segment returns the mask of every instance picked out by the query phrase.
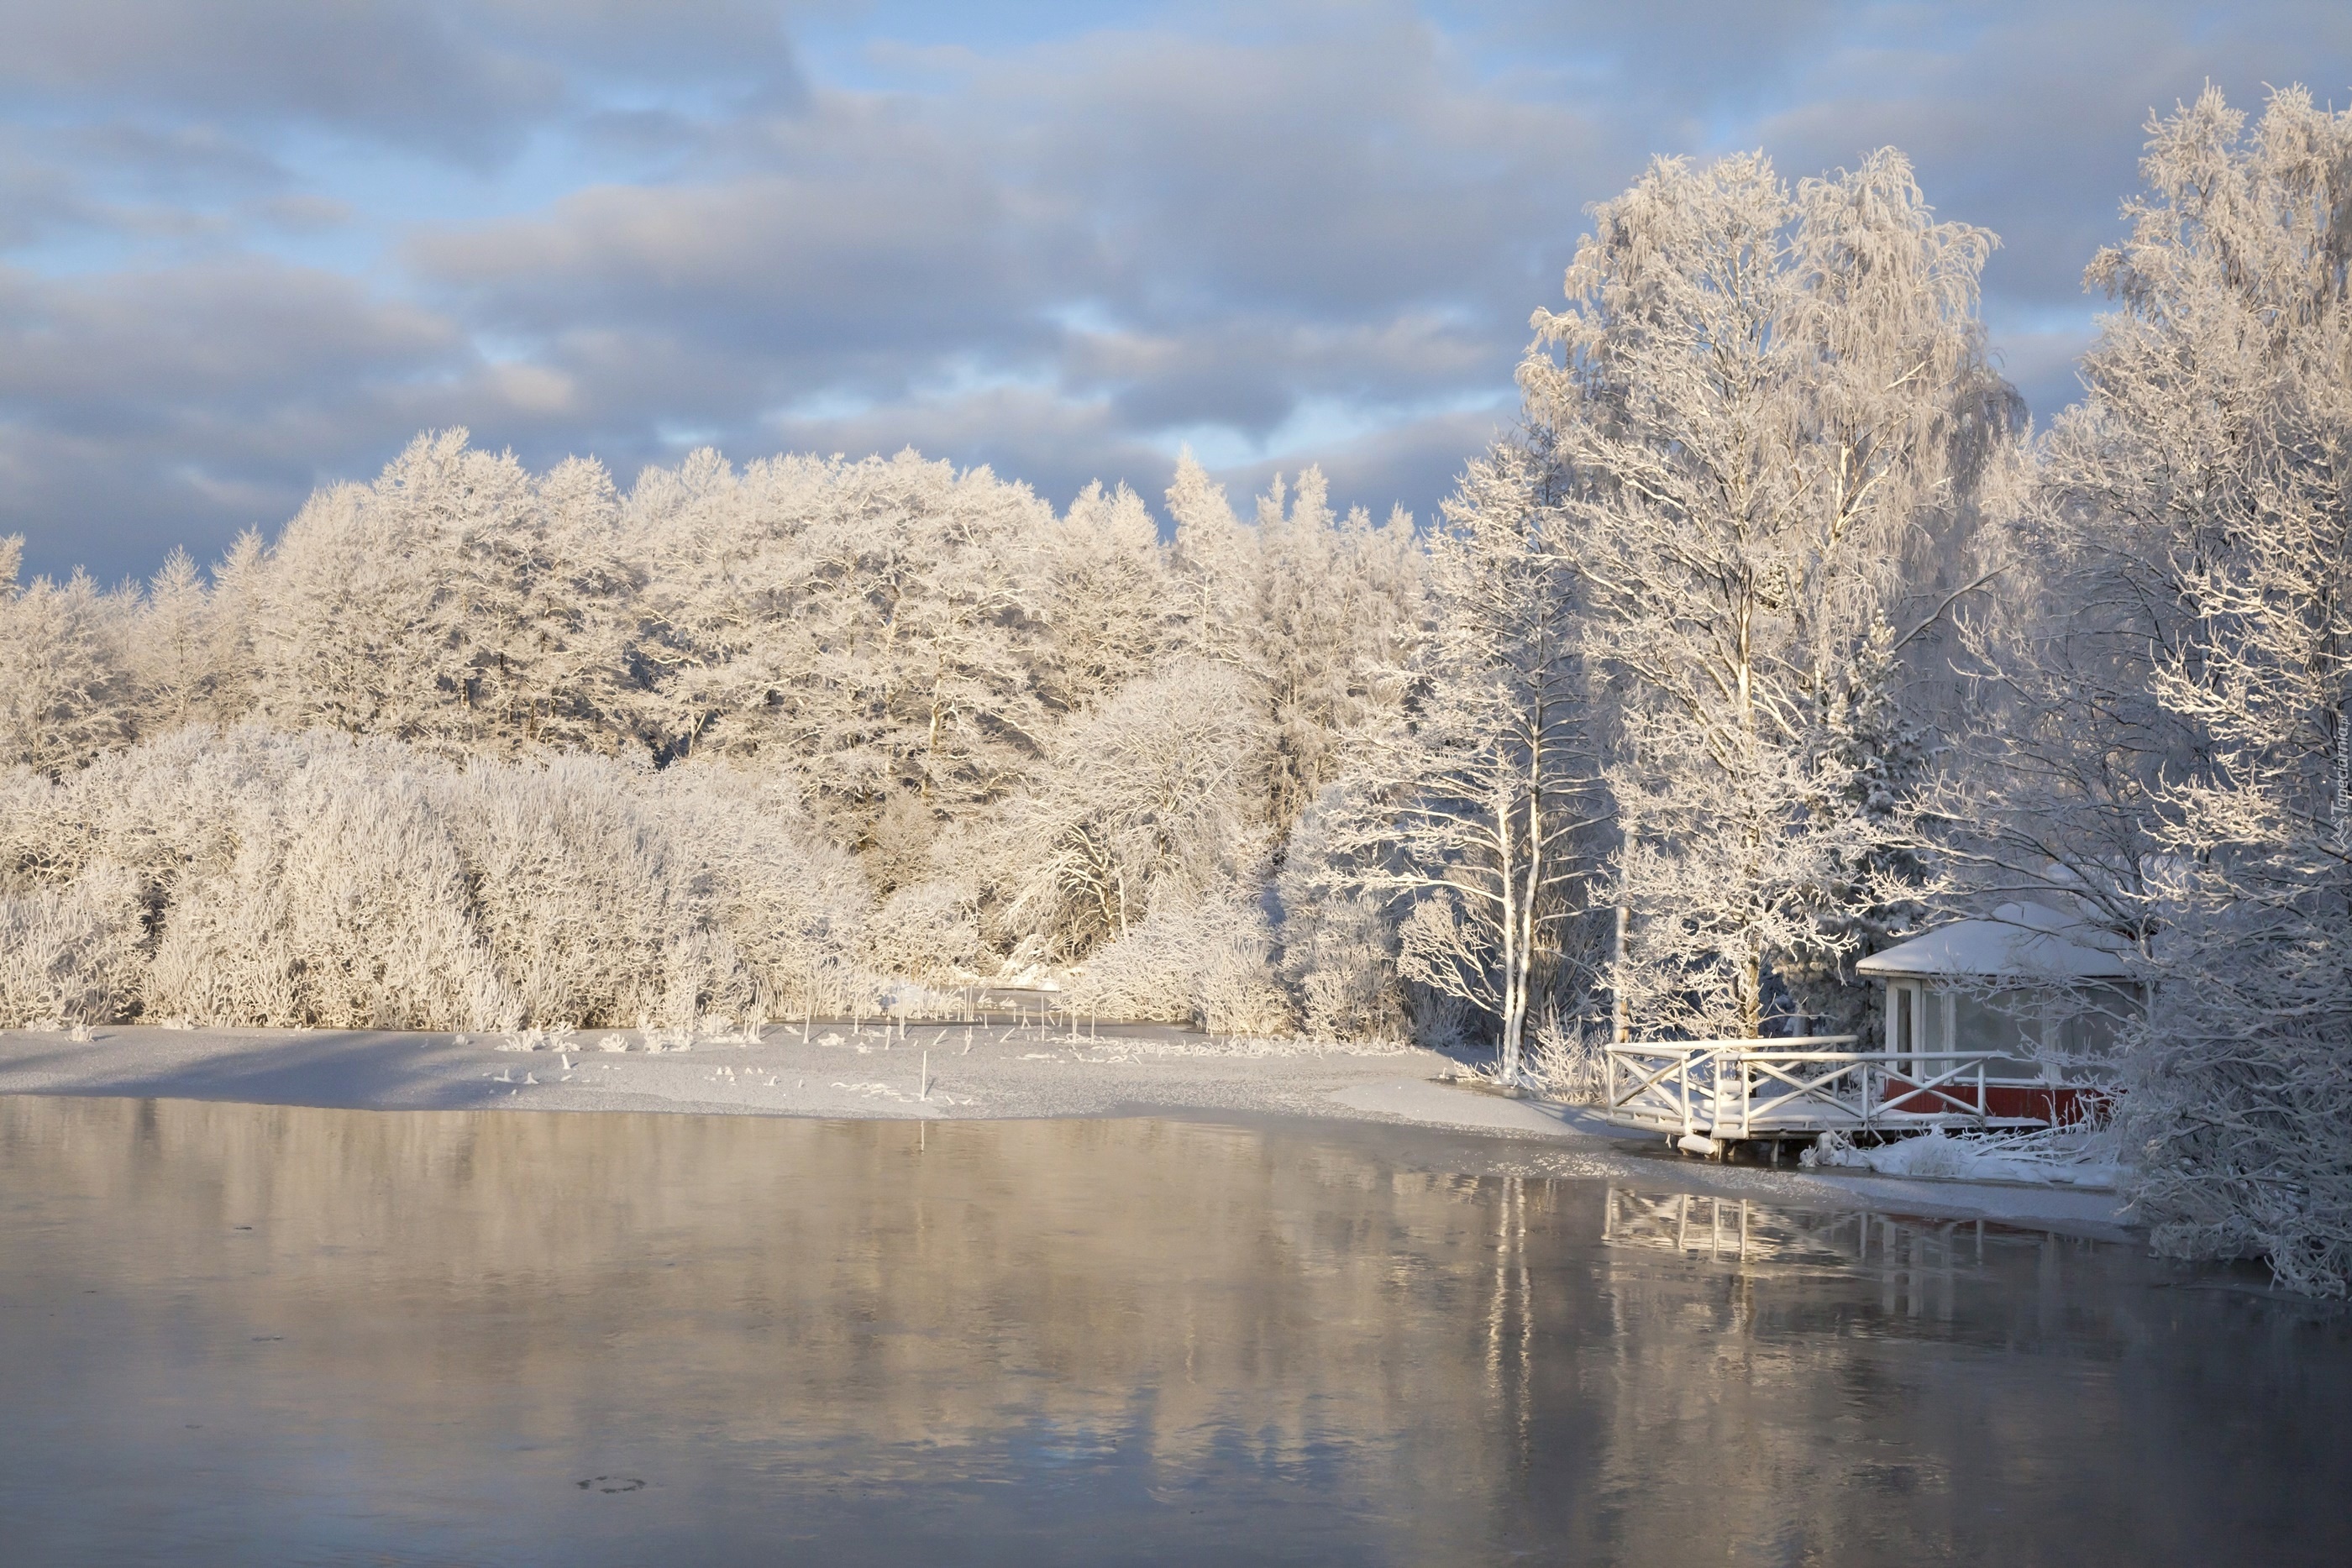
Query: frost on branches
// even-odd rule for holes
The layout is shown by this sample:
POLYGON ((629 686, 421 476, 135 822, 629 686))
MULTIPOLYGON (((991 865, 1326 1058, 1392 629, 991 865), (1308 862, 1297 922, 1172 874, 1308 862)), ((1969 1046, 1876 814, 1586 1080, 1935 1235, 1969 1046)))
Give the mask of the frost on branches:
POLYGON ((2137 611, 2138 694, 2121 714, 2145 721, 2122 741, 2166 764, 2150 772, 2139 890, 2154 1005, 2132 1060, 2124 1124, 2137 1166, 2135 1199, 2163 1249, 2191 1255, 2260 1253, 2294 1288, 2341 1296, 2352 1281, 2352 309, 2347 307, 2352 246, 2352 114, 2327 114, 2298 90, 2278 93, 2252 131, 2213 92, 2153 127, 2128 241, 2095 260, 2089 277, 2120 303, 2084 364, 2088 397, 2054 432, 2043 483, 2084 590, 2137 611))
POLYGON ((1624 195, 1602 205, 1568 277, 1569 309, 1538 316, 1538 340, 1521 371, 1530 431, 1558 496, 1560 539, 1585 602, 1580 650, 1611 696, 1615 726, 1606 779, 1618 811, 1617 879, 1630 929, 1610 979, 1632 1030, 1654 1036, 1745 1037, 1852 1009, 1851 961, 1906 930, 1925 878, 1907 821, 1920 739, 1903 716, 1906 650, 1949 605, 1948 561, 2012 433, 2012 393, 1987 369, 1975 308, 1990 235, 1934 219, 1899 154, 1883 151, 1853 172, 1785 188, 1760 156, 1738 156, 1702 169, 1664 159, 1624 195))
POLYGON ((1541 497, 1536 470, 1522 450, 1506 444, 1473 463, 1430 543, 1431 628, 1413 667, 1418 679, 1407 719, 1360 767, 1341 840, 1362 867, 1353 885, 1408 902, 1396 965, 1400 976, 1477 1009, 1496 1020, 1500 1070, 1508 1082, 1519 1079, 1534 998, 1540 988, 1590 981, 1590 973, 1560 975, 1564 935, 1588 906, 1595 787, 1586 682, 1577 650, 1575 582, 1559 542, 1559 514, 1541 497))
POLYGON ((1150 1009, 1260 1032, 1287 1029, 1296 1009, 1269 895, 1298 814, 1395 707, 1394 654, 1417 624, 1423 553, 1409 519, 1335 515, 1314 469, 1274 487, 1244 522, 1188 457, 1170 495, 1174 546, 1134 493, 1090 486, 1059 515, 1023 486, 906 454, 856 461, 786 456, 738 468, 708 450, 621 489, 587 460, 536 474, 452 431, 422 435, 373 483, 322 489, 273 540, 248 534, 207 574, 177 552, 143 591, 17 579, 18 544, 0 541, 0 1021, 145 1019, 488 1029, 646 1022, 656 1027, 871 1007, 902 977, 949 983, 1040 963, 1152 975, 1150 1009))

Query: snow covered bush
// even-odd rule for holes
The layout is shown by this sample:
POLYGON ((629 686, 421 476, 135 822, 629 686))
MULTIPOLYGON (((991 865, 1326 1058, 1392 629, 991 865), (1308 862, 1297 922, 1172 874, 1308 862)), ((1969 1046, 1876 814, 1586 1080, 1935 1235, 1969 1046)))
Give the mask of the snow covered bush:
POLYGON ((1562 1016, 1555 1007, 1545 1009, 1534 1028, 1528 1067, 1536 1086, 1551 1097, 1572 1104, 1599 1104, 1606 1099, 1605 1030, 1588 1027, 1583 1019, 1562 1016))
POLYGON ((1397 962, 1396 921, 1378 899, 1362 890, 1365 867, 1346 852, 1346 821, 1356 806, 1337 784, 1302 816, 1290 836, 1275 887, 1280 912, 1281 969, 1310 1038, 1360 1040, 1397 1040, 1407 1033, 1397 962))
POLYGON ((877 971, 947 984, 972 972, 981 962, 982 941, 972 896, 952 881, 932 878, 898 890, 882 902, 867 924, 869 961, 877 971))
POLYGON ((1215 896, 1196 900, 1163 899, 1120 937, 1098 950, 1065 992, 1071 1005, 1111 1016, 1195 1024, 1213 1033, 1265 1036, 1290 1034, 1297 1020, 1273 961, 1273 934, 1264 910, 1256 903, 1215 896))
POLYGON ((1396 939, 1393 923, 1372 897, 1349 892, 1312 905, 1286 904, 1283 927, 1283 976, 1297 995, 1306 1032, 1315 1037, 1358 1040, 1402 1039, 1405 1025, 1396 967, 1396 939))
POLYGON ((715 871, 668 820, 661 800, 632 789, 634 768, 573 755, 542 767, 476 764, 436 781, 436 806, 460 857, 470 894, 464 907, 517 1017, 529 1022, 690 1030, 705 1019, 751 1021, 767 1016, 767 998, 724 929, 715 871))
POLYGON ((215 1024, 468 1029, 643 1027, 675 1031, 753 1021, 804 1002, 814 985, 825 1004, 865 1005, 877 985, 855 964, 865 898, 862 878, 844 853, 808 840, 792 798, 721 766, 653 770, 582 755, 542 763, 451 762, 393 740, 321 732, 288 736, 250 726, 225 733, 194 728, 112 756, 58 781, 18 773, 0 791, 0 832, 11 928, 26 934, 5 998, 13 1019, 129 1013, 215 1024))
POLYGON ((869 922, 870 894, 864 873, 852 855, 826 841, 809 820, 795 780, 781 770, 706 757, 656 771, 627 769, 630 789, 647 805, 701 883, 712 923, 753 983, 751 1007, 759 1017, 789 1016, 814 1007, 818 1012, 853 1010, 870 1004, 877 982, 859 961, 869 922))
POLYGON ((116 868, 96 868, 60 886, 36 885, 0 898, 0 1024, 89 1023, 119 1019, 135 1004, 144 964, 143 907, 134 877, 116 868))
POLYGON ((1243 678, 1224 666, 1186 659, 1158 674, 1126 685, 1097 711, 1075 717, 1053 740, 1051 753, 1023 792, 1006 803, 987 854, 1000 906, 991 918, 1009 935, 1044 936, 1055 956, 1077 956, 1128 934, 1160 905, 1185 906, 1234 874, 1237 860, 1246 851, 1244 799, 1261 760, 1262 736, 1243 678))
POLYGON ((145 990, 148 1011, 196 1023, 330 1027, 506 1028, 525 1020, 467 915, 467 866, 434 801, 429 778, 394 766, 395 747, 321 737, 268 740, 256 773, 275 774, 265 787, 194 803, 221 814, 211 822, 216 852, 176 869, 166 888, 161 932, 145 990))

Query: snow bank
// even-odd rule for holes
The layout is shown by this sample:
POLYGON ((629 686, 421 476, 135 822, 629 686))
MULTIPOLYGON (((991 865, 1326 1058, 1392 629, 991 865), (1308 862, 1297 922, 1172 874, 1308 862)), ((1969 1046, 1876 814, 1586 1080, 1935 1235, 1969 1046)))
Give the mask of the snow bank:
POLYGON ((1801 1157, 1805 1167, 1864 1169, 1881 1175, 1924 1179, 2026 1183, 2113 1190, 2120 1180, 2119 1144, 2113 1131, 2053 1130, 2025 1133, 1948 1135, 1940 1130, 1874 1146, 1858 1146, 1841 1134, 1826 1133, 1801 1157))

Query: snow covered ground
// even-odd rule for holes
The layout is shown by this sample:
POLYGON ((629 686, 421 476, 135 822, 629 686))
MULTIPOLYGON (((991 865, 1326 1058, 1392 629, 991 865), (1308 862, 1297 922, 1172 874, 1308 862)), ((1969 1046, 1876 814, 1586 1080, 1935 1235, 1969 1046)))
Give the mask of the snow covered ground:
POLYGON ((1808 1168, 1864 1170, 1885 1175, 1941 1180, 2022 1183, 2113 1191, 2122 1178, 2118 1141, 2111 1131, 2053 1130, 2046 1132, 1948 1136, 1939 1131, 1875 1146, 1861 1147, 1832 1134, 1804 1156, 1808 1168))
POLYGON ((1908 1145, 1865 1153, 1875 1163, 1774 1168, 1710 1164, 1674 1156, 1655 1135, 1612 1126, 1590 1110, 1505 1097, 1445 1081, 1456 1064, 1431 1051, 1216 1040, 1158 1026, 1108 1026, 1074 1039, 1066 1029, 950 1024, 890 1029, 820 1021, 804 1040, 798 1026, 769 1026, 759 1040, 660 1039, 605 1029, 524 1038, 369 1031, 223 1030, 99 1026, 79 1040, 64 1032, 0 1031, 0 1092, 175 1098, 352 1108, 667 1112, 842 1118, 1029 1118, 1149 1114, 1299 1116, 1416 1125, 1518 1140, 1532 1174, 1614 1179, 1794 1204, 1866 1204, 1924 1216, 1985 1218, 2112 1235, 2128 1223, 2116 1197, 2078 1176, 2072 1186, 2026 1185, 1982 1157, 1969 1170, 1908 1155, 1920 1167, 1895 1169, 1908 1145))

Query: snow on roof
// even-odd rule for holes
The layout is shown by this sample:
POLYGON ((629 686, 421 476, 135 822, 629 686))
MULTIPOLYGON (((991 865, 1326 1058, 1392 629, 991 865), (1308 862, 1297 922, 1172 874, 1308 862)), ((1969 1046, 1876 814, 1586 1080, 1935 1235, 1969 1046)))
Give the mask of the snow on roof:
POLYGON ((1856 970, 1865 976, 1963 976, 2056 979, 2102 979, 2127 977, 2129 972, 2121 955, 2097 945, 2106 939, 2069 916, 2039 905, 2012 904, 2000 906, 1991 918, 1959 920, 1857 962, 1856 970))

